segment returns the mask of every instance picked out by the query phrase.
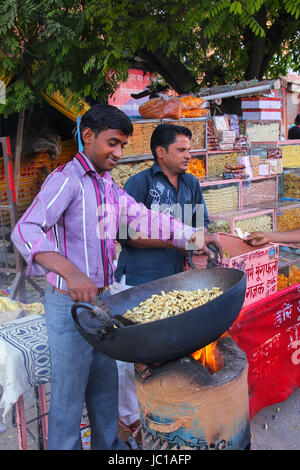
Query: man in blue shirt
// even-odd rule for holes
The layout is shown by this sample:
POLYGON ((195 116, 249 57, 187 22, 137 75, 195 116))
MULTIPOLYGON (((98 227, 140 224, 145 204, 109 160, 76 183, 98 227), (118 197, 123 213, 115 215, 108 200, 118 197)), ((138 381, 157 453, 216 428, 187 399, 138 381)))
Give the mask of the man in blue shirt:
MULTIPOLYGON (((126 182, 124 188, 137 202, 141 202, 148 208, 154 210, 161 210, 177 218, 194 227, 201 225, 207 228, 209 220, 204 200, 199 183, 196 177, 185 172, 191 158, 190 153, 192 133, 187 127, 162 124, 154 130, 150 144, 155 162, 152 167, 133 176, 126 182)), ((122 246, 114 279, 119 283, 124 280, 125 275, 127 285, 132 286, 137 285, 178 273, 183 271, 184 259, 184 253, 171 247, 169 243, 158 240, 138 240, 131 239, 127 240, 119 240, 122 246)), ((213 235, 206 233, 206 243, 217 243, 213 235)))
MULTIPOLYGON (((207 228, 209 220, 207 211, 199 182, 196 177, 186 172, 191 157, 190 153, 192 133, 188 128, 181 126, 162 124, 155 129, 152 135, 150 145, 155 162, 152 167, 133 176, 126 182, 124 189, 138 202, 142 202, 148 209, 164 211, 183 221, 188 225, 207 228)), ((174 249, 170 243, 152 239, 139 239, 129 238, 119 240, 122 247, 115 275, 116 282, 110 287, 111 295, 130 287, 175 274, 183 271, 184 267, 185 254, 182 250, 174 249)), ((133 365, 117 361, 119 376, 119 415, 122 423, 134 429, 139 419, 138 404, 135 389, 133 365)), ((205 247, 200 253, 210 254, 206 244, 213 243, 222 251, 220 244, 214 235, 205 231, 205 247)))

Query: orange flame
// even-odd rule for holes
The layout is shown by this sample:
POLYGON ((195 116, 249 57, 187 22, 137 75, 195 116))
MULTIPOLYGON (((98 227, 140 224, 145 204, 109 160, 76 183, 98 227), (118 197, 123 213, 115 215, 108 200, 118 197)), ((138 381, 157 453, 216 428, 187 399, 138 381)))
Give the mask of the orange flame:
MULTIPOLYGON (((220 338, 205 347, 192 353, 191 355, 195 360, 200 362, 203 366, 207 368, 210 373, 214 373, 220 370, 224 367, 224 361, 221 353, 217 347, 217 344, 220 338)), ((221 337, 228 335, 225 332, 221 337)))

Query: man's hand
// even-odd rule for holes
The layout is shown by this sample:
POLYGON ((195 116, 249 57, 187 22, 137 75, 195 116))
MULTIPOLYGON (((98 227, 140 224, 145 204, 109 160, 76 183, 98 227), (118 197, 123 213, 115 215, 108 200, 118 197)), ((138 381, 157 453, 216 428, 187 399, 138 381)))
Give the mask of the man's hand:
POLYGON ((249 245, 254 246, 260 246, 265 244, 270 243, 271 239, 270 233, 268 232, 255 232, 253 233, 244 239, 249 245))
POLYGON ((204 254, 212 258, 214 257, 214 253, 209 249, 207 245, 211 244, 215 245, 218 250, 222 259, 223 255, 223 251, 222 246, 219 240, 215 234, 205 231, 201 230, 197 230, 193 235, 190 240, 190 245, 189 249, 193 250, 195 255, 200 255, 204 254))
POLYGON ((43 266, 52 272, 54 272, 65 279, 68 289, 68 293, 75 302, 87 302, 95 304, 98 291, 98 287, 94 284, 92 280, 83 273, 70 261, 58 253, 54 252, 43 252, 35 254, 34 261, 43 266))
POLYGON ((66 284, 67 282, 68 292, 72 299, 76 302, 88 302, 94 304, 96 304, 98 288, 93 282, 93 281, 84 274, 78 270, 79 271, 75 271, 65 278, 66 284))

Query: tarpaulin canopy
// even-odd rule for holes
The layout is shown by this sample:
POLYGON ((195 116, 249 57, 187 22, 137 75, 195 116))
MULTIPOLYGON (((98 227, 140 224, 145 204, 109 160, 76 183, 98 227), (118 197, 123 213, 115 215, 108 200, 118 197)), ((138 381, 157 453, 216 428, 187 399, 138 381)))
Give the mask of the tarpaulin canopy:
POLYGON ((80 99, 80 103, 82 107, 80 111, 77 110, 75 106, 68 107, 69 101, 62 96, 59 91, 54 92, 52 95, 48 95, 42 91, 40 91, 41 94, 50 105, 66 116, 73 121, 76 122, 77 116, 83 115, 90 107, 88 104, 81 100, 80 99))
POLYGON ((13 77, 13 75, 11 74, 7 75, 3 73, 2 74, 0 77, 0 79, 3 83, 4 81, 5 86, 7 87, 11 81, 13 77))

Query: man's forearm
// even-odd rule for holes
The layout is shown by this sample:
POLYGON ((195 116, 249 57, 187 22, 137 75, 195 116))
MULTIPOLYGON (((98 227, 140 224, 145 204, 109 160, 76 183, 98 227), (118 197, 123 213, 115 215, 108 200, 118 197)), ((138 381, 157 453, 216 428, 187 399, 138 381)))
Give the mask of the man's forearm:
POLYGON ((42 265, 50 271, 55 273, 64 278, 67 284, 68 292, 74 302, 87 302, 95 304, 97 299, 98 288, 90 278, 83 273, 71 262, 63 256, 55 252, 41 252, 36 254, 34 258, 35 262, 42 265))
POLYGON ((294 229, 296 230, 281 232, 273 232, 269 233, 270 241, 276 243, 296 243, 296 244, 300 243, 300 229, 294 229))
POLYGON ((55 252, 39 252, 34 257, 34 261, 44 267, 48 270, 57 274, 66 280, 70 277, 80 272, 80 270, 70 261, 60 254, 55 252))

